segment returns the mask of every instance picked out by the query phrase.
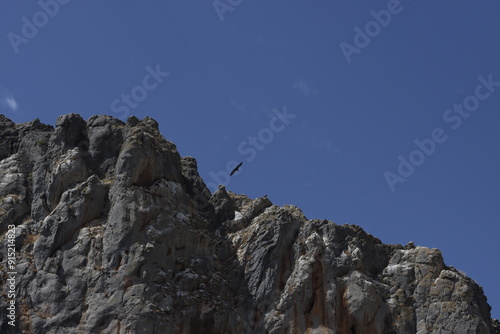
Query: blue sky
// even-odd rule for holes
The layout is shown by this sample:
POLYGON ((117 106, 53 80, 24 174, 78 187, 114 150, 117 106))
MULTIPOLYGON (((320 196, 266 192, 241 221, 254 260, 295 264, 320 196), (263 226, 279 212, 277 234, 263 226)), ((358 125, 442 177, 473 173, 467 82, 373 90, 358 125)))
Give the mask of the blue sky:
POLYGON ((130 114, 142 118, 149 115, 157 120, 165 137, 176 144, 181 154, 195 156, 203 179, 211 185, 226 180, 226 169, 243 160, 241 171, 226 182, 229 190, 255 197, 266 194, 276 205, 295 204, 310 218, 325 218, 338 223, 357 224, 386 243, 414 244, 442 249, 446 263, 464 271, 484 288, 495 318, 500 318, 499 256, 500 208, 500 158, 498 153, 500 117, 500 19, 500 2, 447 0, 431 3, 420 1, 264 1, 228 0, 198 2, 45 0, 38 2, 9 1, 0 12, 0 112, 18 123, 38 118, 52 125, 60 114, 75 112, 87 118, 95 114, 108 114, 123 118, 130 114))

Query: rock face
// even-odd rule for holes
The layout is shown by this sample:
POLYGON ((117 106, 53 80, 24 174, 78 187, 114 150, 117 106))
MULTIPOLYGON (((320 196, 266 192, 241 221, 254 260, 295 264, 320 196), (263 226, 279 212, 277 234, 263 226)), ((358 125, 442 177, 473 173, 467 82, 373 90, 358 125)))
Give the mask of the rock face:
MULTIPOLYGON (((325 220, 309 220, 294 206, 277 207, 265 197, 254 199, 231 193, 222 186, 212 195, 198 173, 195 159, 179 156, 175 146, 160 135, 156 121, 132 117, 125 123, 108 116, 94 116, 85 122, 78 114, 60 116, 54 128, 37 121, 17 125, 0 115, 0 231, 2 246, 7 244, 9 234, 15 233, 16 267, 15 327, 9 325, 9 299, 4 288, 0 303, 0 332, 8 333, 350 333, 499 333, 498 322, 491 319, 489 306, 481 288, 472 280, 444 263, 440 250, 408 245, 386 245, 357 226, 336 224, 325 220)), ((6 251, 0 253, 2 287, 7 285, 6 251)))

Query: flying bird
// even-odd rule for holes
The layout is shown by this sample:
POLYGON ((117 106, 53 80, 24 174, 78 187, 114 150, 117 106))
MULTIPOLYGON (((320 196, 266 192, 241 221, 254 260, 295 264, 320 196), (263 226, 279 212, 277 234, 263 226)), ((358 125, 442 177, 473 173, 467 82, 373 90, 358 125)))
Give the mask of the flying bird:
POLYGON ((231 176, 237 171, 238 171, 241 166, 242 166, 243 162, 241 162, 231 171, 230 176, 231 176))

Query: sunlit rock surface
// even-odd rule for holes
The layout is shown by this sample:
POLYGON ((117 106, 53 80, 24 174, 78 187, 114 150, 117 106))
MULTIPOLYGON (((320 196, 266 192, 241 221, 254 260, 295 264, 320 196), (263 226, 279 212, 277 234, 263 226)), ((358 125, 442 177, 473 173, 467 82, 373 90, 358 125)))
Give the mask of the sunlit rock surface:
MULTIPOLYGON (((0 230, 2 244, 6 244, 7 225, 16 225, 17 278, 16 287, 16 327, 9 326, 6 293, 0 299, 0 332, 5 333, 345 333, 499 333, 498 322, 491 319, 489 306, 481 288, 473 280, 444 263, 440 250, 408 245, 386 245, 357 226, 336 224, 325 220, 308 220, 296 206, 274 206, 266 196, 254 199, 232 193, 222 186, 212 195, 198 174, 196 160, 190 157, 181 157, 173 144, 162 137, 155 120, 131 118, 125 123, 109 116, 94 116, 86 121, 75 113, 58 118, 55 128, 37 121, 17 125, 0 114, 0 230)), ((1 281, 5 287, 7 268, 2 264, 1 281)), ((4 265, 6 252, 1 251, 0 258, 4 265)))

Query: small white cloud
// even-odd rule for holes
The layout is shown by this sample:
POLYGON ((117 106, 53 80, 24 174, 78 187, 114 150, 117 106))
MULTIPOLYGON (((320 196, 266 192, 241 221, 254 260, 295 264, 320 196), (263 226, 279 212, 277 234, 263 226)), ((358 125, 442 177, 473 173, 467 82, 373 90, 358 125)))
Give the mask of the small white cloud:
POLYGON ((18 109, 18 105, 16 99, 15 101, 14 97, 7 97, 5 100, 6 105, 11 109, 15 111, 16 110, 18 109))
POLYGON ((19 107, 17 102, 14 97, 11 93, 4 89, 3 88, 0 98, 0 103, 1 103, 3 107, 10 109, 13 111, 16 111, 19 107))
POLYGON ((318 91, 307 82, 302 80, 298 80, 293 84, 293 88, 294 88, 300 91, 304 96, 308 97, 312 96, 310 95, 317 92, 318 91))

